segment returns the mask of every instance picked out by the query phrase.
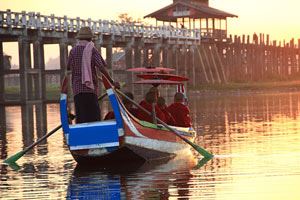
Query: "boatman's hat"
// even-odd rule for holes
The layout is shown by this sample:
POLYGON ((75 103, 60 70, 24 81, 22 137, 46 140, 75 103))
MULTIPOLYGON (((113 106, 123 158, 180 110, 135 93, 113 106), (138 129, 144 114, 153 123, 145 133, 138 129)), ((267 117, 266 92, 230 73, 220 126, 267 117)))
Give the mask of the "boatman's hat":
POLYGON ((95 36, 94 35, 90 27, 81 27, 76 37, 78 39, 91 39, 95 36))

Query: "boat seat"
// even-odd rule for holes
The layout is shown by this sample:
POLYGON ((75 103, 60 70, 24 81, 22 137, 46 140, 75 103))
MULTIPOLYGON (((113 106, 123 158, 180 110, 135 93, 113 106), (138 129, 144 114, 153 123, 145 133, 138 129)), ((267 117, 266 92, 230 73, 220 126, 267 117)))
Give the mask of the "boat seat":
POLYGON ((110 120, 108 121, 94 122, 77 124, 69 126, 68 143, 70 147, 71 150, 88 149, 98 148, 109 147, 119 146, 119 138, 117 125, 115 120, 110 120))
POLYGON ((67 97, 65 94, 61 94, 60 102, 61 120, 63 129, 66 139, 67 143, 71 150, 89 149, 109 147, 114 147, 119 146, 119 134, 122 134, 122 129, 117 124, 116 120, 112 120, 95 122, 84 123, 72 125, 69 125, 68 121, 67 102, 67 97))

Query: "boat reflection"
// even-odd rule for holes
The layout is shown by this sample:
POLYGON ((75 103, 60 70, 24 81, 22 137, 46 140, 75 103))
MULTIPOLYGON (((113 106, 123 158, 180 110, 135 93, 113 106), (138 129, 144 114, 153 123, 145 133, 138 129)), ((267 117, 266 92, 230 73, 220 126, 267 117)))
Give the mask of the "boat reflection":
POLYGON ((179 196, 189 196, 189 181, 193 176, 191 172, 196 166, 198 169, 206 163, 209 159, 203 159, 198 162, 194 160, 184 158, 178 158, 176 157, 172 159, 139 163, 121 163, 117 166, 106 166, 94 168, 92 167, 81 167, 77 165, 73 172, 68 188, 67 199, 81 199, 85 198, 92 199, 149 199, 147 198, 164 199, 174 195, 174 191, 179 196))

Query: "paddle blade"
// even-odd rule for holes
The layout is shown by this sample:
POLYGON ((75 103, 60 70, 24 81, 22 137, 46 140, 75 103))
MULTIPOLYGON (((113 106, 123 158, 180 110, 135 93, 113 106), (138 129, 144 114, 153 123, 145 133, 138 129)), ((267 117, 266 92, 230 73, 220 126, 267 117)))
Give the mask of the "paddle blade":
POLYGON ((3 163, 9 164, 14 163, 19 159, 25 154, 25 153, 24 149, 23 151, 21 151, 12 156, 11 156, 3 161, 5 162, 3 163))
POLYGON ((198 161, 197 165, 192 169, 196 170, 199 169, 209 161, 213 158, 204 157, 203 159, 202 157, 202 159, 198 161))
POLYGON ((197 145, 186 139, 184 140, 191 145, 196 151, 200 153, 203 157, 211 159, 213 156, 213 155, 204 149, 197 145))

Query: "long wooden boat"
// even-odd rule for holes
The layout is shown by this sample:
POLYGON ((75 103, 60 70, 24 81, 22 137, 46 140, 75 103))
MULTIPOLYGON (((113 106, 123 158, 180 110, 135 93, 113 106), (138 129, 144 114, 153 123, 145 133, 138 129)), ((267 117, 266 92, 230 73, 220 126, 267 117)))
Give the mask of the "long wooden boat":
MULTIPOLYGON (((61 121, 66 142, 73 157, 81 165, 110 163, 117 163, 139 161, 146 161, 171 157, 190 148, 190 146, 183 140, 171 131, 159 124, 155 124, 139 120, 127 110, 120 99, 119 94, 114 90, 110 84, 106 82, 105 87, 115 116, 115 120, 102 121, 77 124, 68 124, 67 99, 67 94, 61 94, 60 105, 61 121)), ((180 135, 193 142, 196 134, 192 127, 189 128, 177 127, 172 126, 180 135)))

